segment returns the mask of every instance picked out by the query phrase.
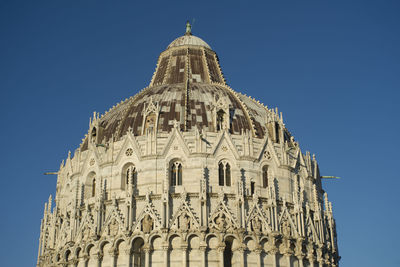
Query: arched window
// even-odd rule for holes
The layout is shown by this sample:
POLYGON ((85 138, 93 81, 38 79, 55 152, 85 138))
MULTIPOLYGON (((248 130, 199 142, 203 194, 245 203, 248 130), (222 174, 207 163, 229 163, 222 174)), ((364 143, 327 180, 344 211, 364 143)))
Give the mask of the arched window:
POLYGON ((129 166, 126 170, 125 174, 125 178, 124 181, 125 185, 127 185, 131 184, 131 185, 135 184, 136 177, 137 173, 136 168, 133 166, 129 166))
POLYGON ((130 188, 134 187, 137 183, 137 170, 135 166, 131 163, 126 163, 128 164, 124 165, 121 171, 121 180, 119 181, 121 190, 127 190, 130 188))
POLYGON ((221 161, 218 166, 219 181, 219 185, 222 186, 231 186, 231 171, 229 163, 225 161, 221 161))
POLYGON ((91 132, 91 141, 94 142, 96 141, 97 132, 96 127, 93 127, 92 131, 91 132))
POLYGON ((276 143, 279 143, 280 141, 280 127, 278 122, 275 122, 275 139, 276 143))
POLYGON ((255 183, 253 180, 250 184, 251 188, 250 187, 251 192, 252 197, 253 196, 255 192, 255 183))
POLYGON ((224 185, 224 166, 222 162, 220 163, 219 164, 219 185, 222 186, 224 185))
POLYGON ((231 172, 229 163, 226 163, 225 168, 225 185, 227 186, 231 186, 231 172))
POLYGON ((96 193, 96 179, 97 178, 93 177, 92 184, 92 197, 94 197, 96 193))
POLYGON ((263 166, 262 171, 262 182, 263 188, 267 188, 268 186, 268 166, 263 166))
POLYGON ((173 186, 177 186, 182 185, 182 165, 181 163, 176 161, 171 164, 170 171, 170 185, 173 186))

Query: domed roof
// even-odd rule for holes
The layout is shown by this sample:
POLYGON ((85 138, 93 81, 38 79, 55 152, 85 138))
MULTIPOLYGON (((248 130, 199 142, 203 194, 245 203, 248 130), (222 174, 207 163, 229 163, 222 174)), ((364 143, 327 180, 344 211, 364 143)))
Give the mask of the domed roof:
POLYGON ((172 42, 170 44, 167 48, 167 49, 175 47, 184 46, 198 46, 205 47, 209 49, 211 49, 211 47, 204 41, 200 38, 192 35, 191 30, 191 26, 189 22, 187 20, 186 27, 186 31, 185 35, 180 37, 176 39, 172 42))
MULTIPOLYGON (((173 127, 177 127, 182 131, 192 131, 197 130, 209 132, 218 132, 222 126, 218 112, 223 112, 225 117, 224 128, 232 134, 240 134, 249 131, 253 137, 263 138, 268 130, 266 126, 269 110, 254 100, 231 89, 226 83, 216 53, 201 39, 192 35, 189 28, 184 36, 178 38, 169 45, 167 49, 160 54, 156 68, 149 86, 134 96, 118 104, 100 118, 98 122, 99 131, 97 131, 99 142, 107 142, 112 138, 117 141, 129 131, 137 136, 146 135, 149 128, 156 133, 169 133, 173 127)), ((81 148, 87 148, 87 139, 81 148)))
POLYGON ((189 45, 200 46, 207 47, 205 48, 211 49, 211 48, 205 41, 200 38, 193 35, 191 35, 187 34, 176 39, 172 42, 169 44, 168 48, 172 48, 173 47, 189 45))

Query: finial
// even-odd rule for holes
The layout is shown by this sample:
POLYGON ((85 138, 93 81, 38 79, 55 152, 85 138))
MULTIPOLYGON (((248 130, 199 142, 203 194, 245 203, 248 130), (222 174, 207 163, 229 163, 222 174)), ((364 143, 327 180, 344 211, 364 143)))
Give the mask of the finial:
POLYGON ((185 35, 191 35, 192 34, 191 31, 191 27, 192 27, 190 23, 189 22, 188 20, 186 23, 186 31, 185 35))

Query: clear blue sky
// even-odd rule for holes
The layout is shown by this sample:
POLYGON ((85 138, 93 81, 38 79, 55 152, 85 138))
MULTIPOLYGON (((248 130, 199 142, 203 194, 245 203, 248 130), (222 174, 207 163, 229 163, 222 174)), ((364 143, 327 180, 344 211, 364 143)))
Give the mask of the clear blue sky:
POLYGON ((252 96, 271 107, 277 107, 283 112, 286 125, 300 143, 301 148, 317 155, 322 174, 341 176, 341 180, 323 182, 333 205, 337 226, 341 267, 400 266, 399 195, 399 148, 400 22, 400 1, 263 1, 257 2, 209 1, 61 1, 1 1, 0 5, 0 108, 1 114, 0 199, 2 206, 0 223, 1 235, 0 250, 1 266, 34 266, 36 262, 40 222, 44 203, 50 194, 54 194, 56 185, 55 177, 41 175, 46 171, 57 171, 62 160, 66 158, 68 150, 75 151, 88 129, 89 118, 95 110, 102 113, 116 103, 132 95, 147 86, 155 69, 157 57, 171 41, 184 33, 186 19, 194 20, 193 32, 210 44, 219 56, 228 83, 236 90, 252 96))

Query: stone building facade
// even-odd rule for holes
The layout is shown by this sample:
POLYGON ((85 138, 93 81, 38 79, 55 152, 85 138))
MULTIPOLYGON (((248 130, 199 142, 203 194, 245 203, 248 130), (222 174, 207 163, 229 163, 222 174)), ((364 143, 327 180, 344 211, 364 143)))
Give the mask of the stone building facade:
POLYGON ((216 54, 207 43, 191 34, 188 24, 186 34, 172 42, 160 56, 150 85, 134 96, 119 103, 101 116, 96 112, 90 120, 89 129, 79 148, 62 163, 58 172, 56 196, 54 202, 51 196, 45 205, 41 228, 37 266, 102 267, 143 266, 222 267, 235 266, 312 267, 337 266, 339 260, 332 206, 321 186, 321 178, 315 157, 301 151, 298 144, 287 129, 277 109, 269 109, 258 101, 231 89, 226 83, 216 54))

